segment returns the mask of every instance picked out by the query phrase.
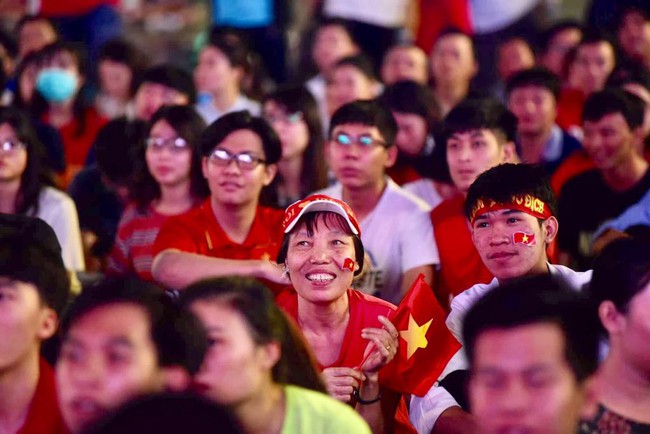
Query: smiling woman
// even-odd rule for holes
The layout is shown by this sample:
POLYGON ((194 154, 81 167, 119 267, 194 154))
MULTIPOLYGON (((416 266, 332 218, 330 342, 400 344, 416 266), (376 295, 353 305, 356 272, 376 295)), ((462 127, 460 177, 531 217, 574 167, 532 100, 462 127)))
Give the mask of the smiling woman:
POLYGON ((382 402, 391 396, 382 397, 380 371, 396 354, 398 343, 398 332, 387 318, 396 308, 392 304, 349 288, 354 277, 363 271, 364 252, 360 237, 360 226, 353 212, 345 202, 323 195, 313 195, 292 205, 286 210, 283 225, 285 235, 278 257, 278 262, 283 264, 293 286, 278 295, 277 303, 298 322, 321 367, 329 394, 339 400, 353 405, 375 432, 383 432, 392 422, 390 411, 382 412, 382 402))

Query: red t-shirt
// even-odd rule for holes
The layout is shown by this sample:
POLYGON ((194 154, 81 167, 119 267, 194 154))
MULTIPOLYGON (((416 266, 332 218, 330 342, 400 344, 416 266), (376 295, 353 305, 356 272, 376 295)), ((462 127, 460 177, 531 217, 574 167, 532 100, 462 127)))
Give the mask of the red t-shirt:
POLYGON ((455 296, 477 283, 489 283, 494 277, 483 263, 480 256, 473 243, 464 212, 464 205, 465 199, 461 194, 441 202, 431 213, 431 218, 440 257, 440 266, 439 293, 445 296, 451 295, 455 296))
POLYGON ((35 392, 30 405, 24 425, 17 432, 17 434, 69 434, 59 409, 53 370, 45 360, 41 359, 39 363, 39 378, 35 392))
MULTIPOLYGON (((339 355, 336 361, 328 366, 321 366, 321 369, 332 367, 346 367, 357 368, 363 360, 365 350, 369 341, 361 337, 361 330, 370 327, 383 328, 382 323, 376 318, 380 315, 387 317, 397 309, 393 304, 375 297, 350 288, 347 292, 349 303, 349 321, 339 355)), ((298 295, 292 287, 285 289, 276 296, 276 303, 297 322, 298 318, 298 295)))
POLYGON ((567 131, 574 127, 582 127, 582 115, 584 103, 586 98, 580 90, 569 88, 563 88, 561 91, 557 106, 557 113, 556 122, 563 130, 567 131))
POLYGON ((276 259, 283 237, 281 226, 284 215, 282 210, 258 206, 255 218, 245 241, 241 244, 233 242, 223 230, 217 220, 212 209, 210 197, 201 206, 181 215, 171 217, 163 224, 154 244, 153 257, 165 249, 177 249, 184 252, 229 259, 276 259))
POLYGON ((78 16, 83 15, 102 5, 106 5, 113 6, 117 4, 117 0, 76 0, 72 1, 58 0, 41 0, 39 14, 48 17, 55 17, 78 16))
POLYGON ((416 181, 423 178, 420 174, 416 169, 409 165, 405 164, 397 164, 397 163, 386 170, 386 174, 394 181, 401 186, 407 183, 416 181))

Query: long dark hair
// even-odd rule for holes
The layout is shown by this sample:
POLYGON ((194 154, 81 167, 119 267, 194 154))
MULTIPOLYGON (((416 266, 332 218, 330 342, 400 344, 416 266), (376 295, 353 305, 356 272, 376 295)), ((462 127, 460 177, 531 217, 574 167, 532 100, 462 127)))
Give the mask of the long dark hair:
MULTIPOLYGON (((150 134, 152 127, 159 121, 164 120, 174 129, 179 136, 186 140, 192 153, 190 171, 190 193, 196 200, 205 198, 209 193, 207 183, 202 174, 201 165, 201 153, 199 145, 199 138, 206 127, 204 120, 196 112, 193 107, 181 105, 162 106, 154 114, 147 125, 146 138, 150 134)), ((159 198, 161 194, 160 186, 151 174, 146 163, 146 146, 144 142, 138 144, 136 163, 135 178, 132 193, 132 198, 140 211, 144 212, 151 202, 159 198)))
POLYGON ((207 280, 193 284, 184 290, 180 300, 182 305, 187 308, 196 301, 215 301, 224 303, 239 313, 244 319, 254 342, 259 346, 273 342, 279 342, 281 349, 281 357, 272 369, 272 377, 275 383, 291 384, 325 393, 326 389, 316 366, 315 359, 297 327, 277 305, 270 290, 257 280, 250 278, 229 277, 207 280))
POLYGON ((38 211, 38 198, 43 187, 47 185, 53 185, 51 174, 46 168, 45 161, 45 151, 42 143, 38 140, 28 116, 24 112, 12 107, 0 107, 0 125, 7 124, 12 127, 18 140, 25 145, 27 154, 27 160, 25 168, 21 176, 19 188, 15 203, 15 212, 18 214, 24 214, 35 215, 38 211))
MULTIPOLYGON (((263 97, 263 104, 273 101, 288 113, 301 113, 303 119, 307 126, 309 137, 308 145, 303 155, 303 165, 300 178, 301 186, 301 195, 306 196, 311 192, 327 187, 327 169, 324 163, 324 136, 317 104, 312 95, 302 86, 294 86, 281 88, 263 97)), ((274 184, 281 182, 281 174, 278 173, 274 184)))

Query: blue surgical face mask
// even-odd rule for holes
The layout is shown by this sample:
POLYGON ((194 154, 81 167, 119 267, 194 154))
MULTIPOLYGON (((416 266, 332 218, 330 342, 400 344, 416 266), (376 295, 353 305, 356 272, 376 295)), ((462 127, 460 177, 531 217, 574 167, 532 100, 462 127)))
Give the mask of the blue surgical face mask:
POLYGON ((36 88, 48 102, 56 102, 58 103, 67 101, 73 97, 77 89, 78 83, 78 77, 74 74, 66 70, 58 68, 45 68, 37 75, 36 88))

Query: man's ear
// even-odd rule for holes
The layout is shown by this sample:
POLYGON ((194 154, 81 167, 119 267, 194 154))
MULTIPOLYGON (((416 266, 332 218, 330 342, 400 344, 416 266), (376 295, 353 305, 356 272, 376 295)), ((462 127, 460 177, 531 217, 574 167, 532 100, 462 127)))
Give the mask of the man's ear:
POLYGON ((171 366, 167 367, 163 367, 162 372, 164 388, 166 391, 177 392, 182 392, 189 389, 191 382, 191 377, 185 368, 178 366, 171 366))
POLYGON ((545 220, 542 224, 542 229, 545 243, 548 245, 554 240, 558 233, 559 225, 557 218, 552 216, 545 220))
POLYGON ((58 327, 59 322, 57 313, 53 309, 49 307, 43 307, 38 330, 37 335, 40 340, 44 340, 48 339, 54 335, 58 327))
POLYGON ((502 145, 502 163, 515 163, 520 162, 516 152, 516 148, 514 142, 510 141, 502 145))
POLYGON ((386 149, 386 150, 388 157, 384 166, 388 168, 392 167, 395 163, 398 155, 398 149, 396 145, 393 145, 387 148, 386 149))
POLYGON ((278 168, 276 164, 270 164, 265 167, 265 173, 264 186, 267 186, 271 184, 277 173, 278 168))

